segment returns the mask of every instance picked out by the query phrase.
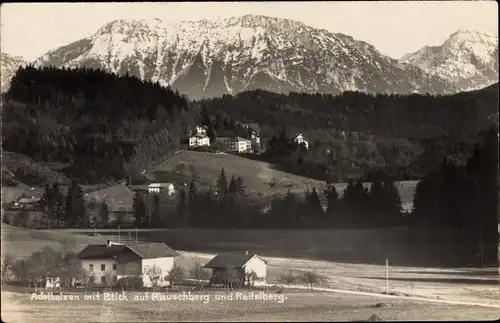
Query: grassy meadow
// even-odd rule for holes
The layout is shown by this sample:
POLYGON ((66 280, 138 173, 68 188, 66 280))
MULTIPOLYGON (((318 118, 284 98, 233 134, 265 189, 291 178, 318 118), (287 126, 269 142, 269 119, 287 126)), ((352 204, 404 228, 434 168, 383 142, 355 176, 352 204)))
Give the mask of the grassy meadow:
MULTIPOLYGON (((2 319, 9 322, 38 322, 42 321, 61 322, 75 321, 82 322, 145 322, 168 321, 319 321, 366 321, 375 314, 381 320, 472 320, 476 319, 491 320, 498 319, 498 309, 477 307, 422 303, 409 300, 386 300, 374 297, 346 295, 323 292, 283 292, 283 302, 275 300, 236 300, 236 293, 231 300, 215 300, 216 293, 229 295, 224 292, 206 292, 200 292, 210 297, 208 302, 197 300, 154 300, 134 301, 131 294, 126 301, 83 300, 75 301, 53 301, 31 300, 31 296, 18 293, 2 292, 2 319)), ((242 290, 242 294, 249 293, 242 290)))

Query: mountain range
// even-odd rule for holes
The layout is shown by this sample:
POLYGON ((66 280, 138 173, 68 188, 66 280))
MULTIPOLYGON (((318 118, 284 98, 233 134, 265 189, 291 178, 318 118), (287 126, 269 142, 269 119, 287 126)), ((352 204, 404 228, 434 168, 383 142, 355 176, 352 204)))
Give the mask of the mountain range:
POLYGON ((498 81, 498 37, 477 31, 459 30, 451 35, 441 46, 425 46, 416 52, 405 55, 400 59, 400 62, 414 65, 419 67, 427 73, 438 77, 452 84, 457 88, 463 91, 479 89, 490 85, 498 81))
MULTIPOLYGON (((362 91, 372 93, 420 93, 445 94, 482 88, 498 81, 498 37, 471 31, 460 31, 454 34, 441 46, 425 47, 414 53, 395 59, 382 54, 374 46, 346 35, 313 28, 297 21, 252 15, 209 21, 205 20, 167 24, 158 19, 148 20, 117 20, 106 24, 90 36, 52 50, 35 60, 33 64, 37 66, 76 67, 100 68, 118 74, 129 74, 164 85, 168 85, 191 98, 214 97, 258 88, 280 93, 294 92, 319 92, 336 94, 345 91, 362 91)), ((27 62, 2 53, 2 92, 8 88, 8 81, 17 67, 27 62)))

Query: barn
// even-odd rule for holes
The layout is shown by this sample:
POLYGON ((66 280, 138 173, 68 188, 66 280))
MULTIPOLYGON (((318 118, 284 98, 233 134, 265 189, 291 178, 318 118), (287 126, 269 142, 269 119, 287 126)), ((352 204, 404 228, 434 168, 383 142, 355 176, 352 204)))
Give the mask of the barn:
POLYGON ((267 261, 255 254, 246 253, 228 254, 221 254, 216 256, 203 267, 212 270, 212 274, 210 278, 210 284, 221 284, 225 285, 231 283, 234 285, 244 286, 250 282, 256 285, 265 285, 267 273, 267 261))

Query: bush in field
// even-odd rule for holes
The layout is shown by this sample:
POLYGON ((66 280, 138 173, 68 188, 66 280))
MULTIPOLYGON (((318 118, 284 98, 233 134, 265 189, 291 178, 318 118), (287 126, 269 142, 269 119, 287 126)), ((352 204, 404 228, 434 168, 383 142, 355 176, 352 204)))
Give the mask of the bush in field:
POLYGON ((123 277, 118 280, 118 285, 121 289, 126 290, 138 290, 143 287, 143 282, 141 278, 139 277, 123 277))
POLYGON ((277 282, 284 285, 288 286, 289 290, 290 289, 290 285, 298 281, 299 279, 300 278, 294 275, 293 274, 291 270, 286 274, 284 274, 282 275, 277 277, 277 282))
POLYGON ((317 273, 312 271, 307 271, 302 274, 301 279, 311 290, 313 285, 318 284, 323 281, 323 277, 317 273))
POLYGON ((202 281, 204 280, 208 280, 210 277, 210 272, 204 268, 201 264, 197 262, 194 266, 190 272, 190 277, 196 280, 198 286, 203 286, 202 281))
POLYGON ((0 267, 1 273, 1 285, 3 286, 5 281, 7 277, 8 272, 11 270, 13 263, 14 262, 12 257, 9 255, 8 255, 2 259, 1 264, 1 269, 0 267))
POLYGON ((81 263, 76 254, 71 252, 67 253, 58 252, 48 246, 34 253, 26 259, 19 259, 11 263, 10 268, 17 281, 26 284, 34 285, 36 287, 48 277, 59 277, 63 286, 70 286, 74 280, 81 280, 86 278, 88 274, 82 267, 81 263))
POLYGON ((161 268, 155 265, 146 268, 145 273, 148 276, 151 283, 151 286, 154 290, 155 288, 163 286, 163 285, 165 281, 165 274, 161 268))
POLYGON ((245 283, 246 283, 248 288, 251 289, 254 285, 256 280, 258 280, 258 277, 255 271, 252 270, 252 271, 245 273, 245 283))
POLYGON ((115 277, 112 271, 106 271, 104 275, 104 279, 105 285, 107 288, 112 288, 115 283, 115 277))
POLYGON ((178 266, 179 265, 174 265, 174 266, 169 272, 167 277, 170 283, 170 285, 179 285, 184 277, 185 277, 185 273, 182 267, 178 266))

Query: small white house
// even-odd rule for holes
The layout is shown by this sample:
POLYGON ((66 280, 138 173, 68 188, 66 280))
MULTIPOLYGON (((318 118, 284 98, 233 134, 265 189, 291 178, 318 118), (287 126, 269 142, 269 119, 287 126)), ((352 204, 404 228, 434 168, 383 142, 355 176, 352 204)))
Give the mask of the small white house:
POLYGON ((226 284, 228 277, 228 272, 232 271, 236 277, 232 277, 232 281, 236 280, 240 282, 243 287, 248 282, 249 274, 253 272, 255 274, 254 285, 266 285, 267 269, 267 261, 254 254, 250 254, 246 252, 239 254, 224 254, 218 255, 208 262, 204 267, 205 268, 212 269, 212 274, 210 278, 210 284, 226 284))
POLYGON ((174 261, 179 255, 177 252, 167 246, 163 243, 143 243, 126 245, 118 243, 112 242, 108 240, 105 245, 89 245, 82 250, 78 255, 81 260, 82 266, 93 278, 94 283, 102 285, 106 283, 106 277, 111 277, 112 281, 115 283, 122 278, 129 277, 141 277, 145 287, 153 286, 151 276, 157 276, 161 278, 158 285, 163 286, 169 285, 166 278, 174 265, 174 261))
POLYGON ((308 149, 309 142, 308 141, 302 134, 301 132, 294 137, 294 142, 298 144, 304 144, 305 148, 308 149))
POLYGON ((175 188, 173 184, 171 183, 150 183, 148 186, 148 192, 151 193, 165 193, 165 192, 170 196, 174 194, 175 194, 175 188))
POLYGON ((210 138, 205 135, 195 135, 190 137, 189 138, 189 147, 193 147, 210 146, 210 138))
POLYGON ((206 136, 207 134, 207 127, 205 126, 196 126, 196 134, 200 136, 206 136))

